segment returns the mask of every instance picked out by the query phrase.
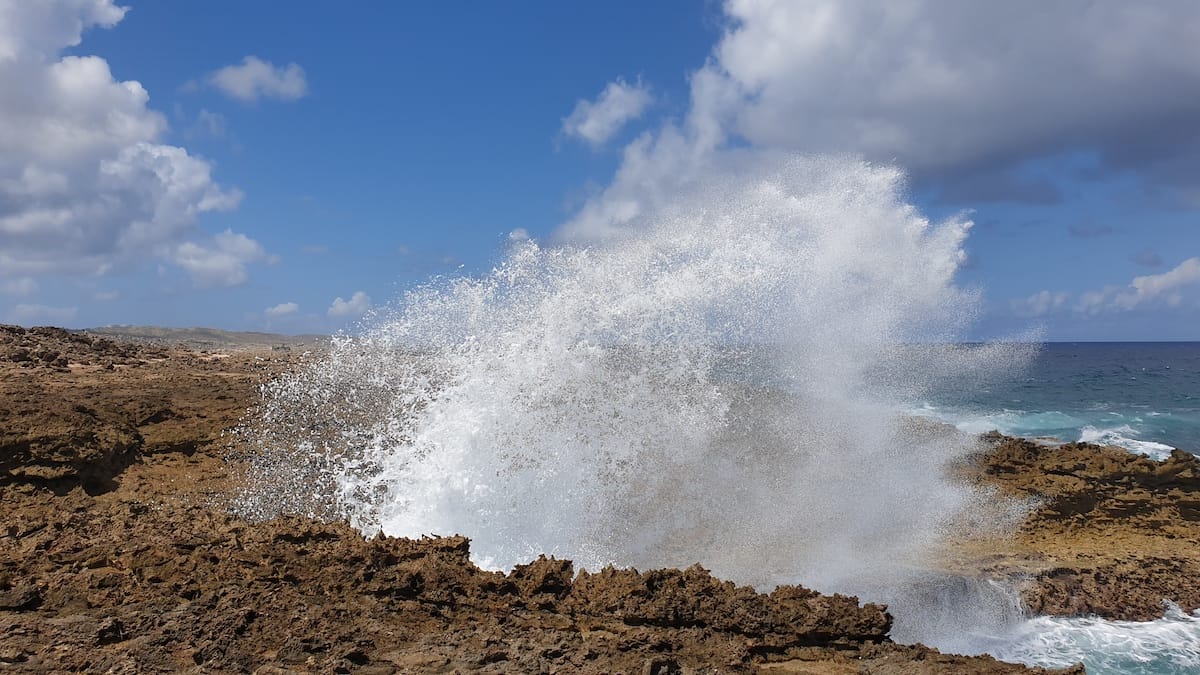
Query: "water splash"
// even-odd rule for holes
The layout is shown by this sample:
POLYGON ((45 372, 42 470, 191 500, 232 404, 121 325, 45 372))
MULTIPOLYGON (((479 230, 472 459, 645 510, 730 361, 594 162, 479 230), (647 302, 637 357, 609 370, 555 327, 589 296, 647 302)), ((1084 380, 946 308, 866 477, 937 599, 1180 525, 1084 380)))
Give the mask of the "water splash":
POLYGON ((1079 441, 1104 445, 1112 445, 1124 448, 1134 453, 1145 455, 1155 460, 1163 460, 1169 457, 1174 449, 1171 445, 1151 441, 1141 440, 1136 437, 1138 432, 1127 423, 1110 428, 1106 428, 1090 425, 1082 426, 1079 441))
POLYGON ((985 377, 1020 366, 1029 353, 1017 346, 954 346, 975 314, 979 297, 953 283, 969 223, 956 219, 932 224, 904 200, 900 172, 844 158, 785 158, 727 175, 713 174, 636 215, 623 235, 589 247, 516 245, 495 269, 481 277, 444 279, 416 289, 354 336, 338 336, 326 358, 265 388, 263 413, 242 432, 255 457, 240 510, 262 518, 286 511, 348 519, 367 534, 468 534, 478 562, 503 569, 543 552, 573 559, 580 565, 680 566, 700 561, 721 576, 761 586, 797 581, 821 590, 851 592, 903 587, 923 575, 922 556, 931 545, 963 522, 1004 524, 1014 517, 986 495, 946 477, 946 464, 974 449, 963 437, 914 426, 901 407, 944 377, 985 377))
POLYGON ((1083 661, 1088 672, 1100 675, 1162 675, 1200 672, 1200 613, 1186 614, 1175 603, 1165 602, 1166 612, 1161 619, 1148 622, 1111 621, 1095 618, 1038 617, 1018 624, 1011 632, 978 645, 1000 658, 1050 668, 1065 667, 1083 661))

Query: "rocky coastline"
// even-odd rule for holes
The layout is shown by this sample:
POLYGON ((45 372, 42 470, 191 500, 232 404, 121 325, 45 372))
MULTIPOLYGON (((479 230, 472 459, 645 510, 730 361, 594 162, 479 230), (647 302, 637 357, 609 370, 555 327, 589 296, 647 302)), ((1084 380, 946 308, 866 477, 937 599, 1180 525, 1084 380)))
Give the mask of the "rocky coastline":
MULTIPOLYGON (((241 460, 225 434, 255 405, 260 384, 306 359, 302 346, 252 344, 198 349, 162 341, 134 341, 55 329, 0 326, 0 670, 19 672, 597 672, 1001 673, 1044 672, 983 657, 963 657, 890 641, 891 618, 881 604, 789 586, 764 594, 717 579, 700 567, 645 571, 613 569, 577 573, 570 562, 541 557, 506 573, 482 571, 470 562, 467 538, 365 539, 346 525, 290 517, 254 524, 230 514, 227 503, 241 460)), ((1200 601, 1200 460, 1185 452, 1158 463, 1115 449, 1075 444, 1052 447, 993 435, 973 460, 957 468, 962 476, 1036 505, 1017 532, 1007 537, 949 543, 942 564, 955 573, 1023 579, 1023 600, 1036 613, 1143 620, 1161 616, 1165 597, 1192 611, 1200 601)))

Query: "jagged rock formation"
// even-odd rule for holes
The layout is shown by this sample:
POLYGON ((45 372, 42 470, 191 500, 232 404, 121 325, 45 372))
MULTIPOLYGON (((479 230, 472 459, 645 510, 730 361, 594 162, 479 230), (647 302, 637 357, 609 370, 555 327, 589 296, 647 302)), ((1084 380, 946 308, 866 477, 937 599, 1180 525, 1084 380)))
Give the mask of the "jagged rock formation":
POLYGON ((1097 615, 1112 619, 1149 620, 1162 616, 1166 599, 1177 603, 1188 612, 1200 607, 1200 457, 1178 450, 1161 462, 1117 448, 1075 443, 1051 447, 1024 440, 992 435, 986 439, 992 447, 978 458, 969 471, 974 478, 996 486, 1006 495, 1035 499, 1038 505, 1011 539, 986 541, 973 546, 988 574, 1030 576, 1022 596, 1032 613, 1061 615, 1097 615))
MULTIPOLYGON (((291 517, 253 524, 230 514, 225 502, 239 459, 222 435, 256 402, 258 384, 301 358, 280 350, 210 354, 157 345, 132 345, 55 329, 1 328, 0 333, 0 610, 0 669, 19 671, 147 672, 151 671, 350 672, 378 673, 471 670, 498 672, 741 672, 759 669, 815 673, 1026 673, 1026 668, 985 657, 961 657, 889 642, 890 618, 882 606, 787 586, 766 594, 715 579, 702 568, 645 571, 611 569, 577 573, 568 561, 540 558, 506 573, 482 571, 470 562, 467 538, 365 539, 345 525, 291 517)), ((1029 459, 1018 453, 980 480, 1021 473, 1029 459)), ((1172 494, 1169 480, 1145 489, 1172 494)), ((1179 509, 1192 508, 1181 483, 1179 509)), ((1120 480, 1116 480, 1112 499, 1120 499, 1120 480)))

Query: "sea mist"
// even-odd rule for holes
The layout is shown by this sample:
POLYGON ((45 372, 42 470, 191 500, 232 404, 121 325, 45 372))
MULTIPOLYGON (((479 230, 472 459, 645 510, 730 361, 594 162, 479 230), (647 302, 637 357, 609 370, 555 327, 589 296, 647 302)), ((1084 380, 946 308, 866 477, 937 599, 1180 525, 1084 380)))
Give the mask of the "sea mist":
POLYGON ((932 592, 926 557, 937 542, 965 524, 1002 527, 1015 512, 949 475, 947 465, 975 449, 971 439, 918 425, 902 414, 906 404, 946 378, 985 378, 1020 367, 1028 352, 1012 346, 957 346, 976 311, 979 296, 954 284, 969 223, 959 218, 933 224, 905 201, 900 171, 847 158, 788 158, 768 160, 730 176, 715 171, 652 206, 629 204, 632 219, 620 234, 586 246, 516 243, 489 274, 436 280, 410 291, 354 334, 337 336, 327 356, 265 387, 262 411, 241 433, 255 455, 240 510, 262 518, 286 511, 347 519, 367 535, 466 534, 479 564, 503 569, 545 552, 593 570, 607 564, 646 568, 701 563, 722 577, 763 587, 790 582, 892 602, 903 638, 932 640, 963 625, 943 614, 968 605, 970 616, 1016 610, 1008 594, 981 610, 978 592, 932 592))

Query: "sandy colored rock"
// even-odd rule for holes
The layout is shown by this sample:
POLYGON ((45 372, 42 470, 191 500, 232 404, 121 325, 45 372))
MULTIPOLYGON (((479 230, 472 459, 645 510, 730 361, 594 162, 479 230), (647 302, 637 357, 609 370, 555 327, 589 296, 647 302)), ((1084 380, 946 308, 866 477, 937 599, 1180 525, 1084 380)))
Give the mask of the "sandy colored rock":
POLYGON ((1148 620, 1163 616, 1165 599, 1177 603, 1188 613, 1200 607, 1200 458, 1179 449, 1160 462, 1119 449, 1075 442, 1053 447, 995 435, 986 439, 991 446, 967 471, 971 478, 998 487, 1003 495, 1036 500, 1037 506, 1014 536, 951 546, 951 556, 966 569, 974 568, 990 575, 1027 577, 1022 598, 1033 613, 1060 615, 1096 615, 1111 619, 1148 620))
POLYGON ((225 434, 256 401, 258 384, 301 360, 299 353, 270 349, 204 353, 162 344, 130 344, 53 329, 0 329, 0 363, 0 507, 5 516, 0 533, 0 669, 22 672, 425 672, 429 671, 682 673, 746 671, 892 673, 1015 673, 1029 670, 986 657, 952 657, 924 647, 892 644, 886 636, 892 622, 883 607, 846 596, 825 596, 795 585, 764 594, 717 579, 698 566, 682 570, 603 570, 577 574, 570 562, 541 557, 506 574, 480 570, 470 562, 467 538, 365 539, 347 526, 292 517, 250 524, 225 508, 240 457, 225 434))

